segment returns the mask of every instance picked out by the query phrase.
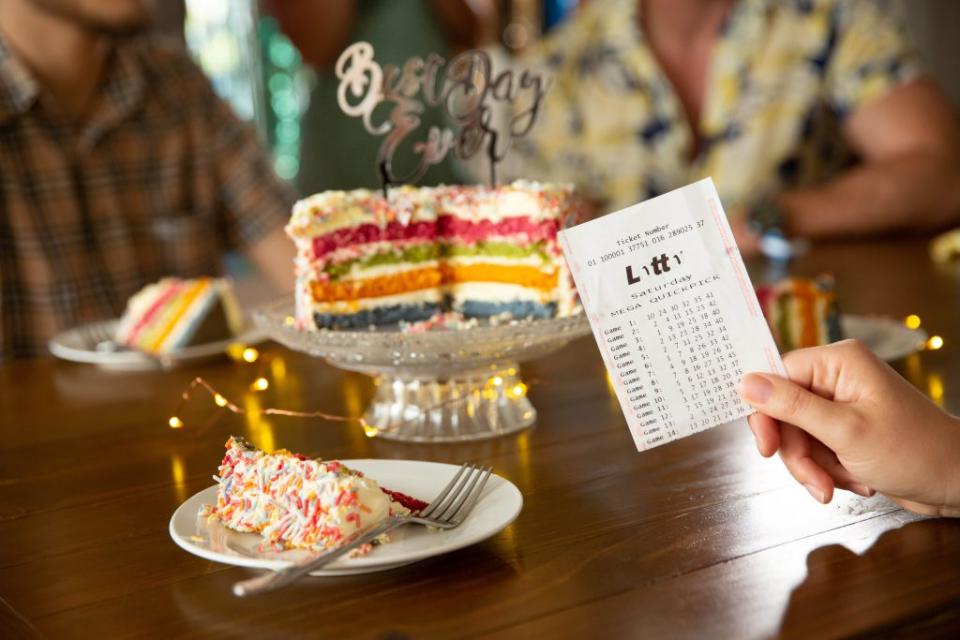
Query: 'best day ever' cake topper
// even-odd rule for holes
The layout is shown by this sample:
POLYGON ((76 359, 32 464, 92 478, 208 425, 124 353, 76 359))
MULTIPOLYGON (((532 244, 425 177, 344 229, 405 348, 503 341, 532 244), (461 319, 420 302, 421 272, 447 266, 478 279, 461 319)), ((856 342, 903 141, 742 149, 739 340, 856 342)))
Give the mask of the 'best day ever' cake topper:
POLYGON ((524 69, 518 75, 509 69, 494 75, 490 55, 480 50, 467 50, 448 61, 436 54, 410 57, 402 66, 378 64, 374 59, 374 47, 368 42, 357 42, 346 49, 338 59, 335 70, 339 83, 337 97, 340 109, 348 116, 361 118, 365 128, 370 134, 385 137, 377 156, 377 167, 386 197, 388 185, 415 183, 432 166, 441 162, 451 150, 460 160, 466 160, 483 149, 488 156, 491 186, 496 186, 496 164, 503 160, 515 140, 527 135, 534 125, 549 84, 548 76, 524 69), (398 172, 392 164, 399 146, 412 135, 412 150, 420 159, 404 172, 398 172), (432 126, 426 131, 419 131, 424 108, 442 108, 454 128, 432 126), (515 109, 523 99, 525 107, 514 112, 500 125, 494 121, 494 106, 498 103, 515 109), (389 114, 383 121, 375 122, 374 110, 382 103, 388 106, 389 114))

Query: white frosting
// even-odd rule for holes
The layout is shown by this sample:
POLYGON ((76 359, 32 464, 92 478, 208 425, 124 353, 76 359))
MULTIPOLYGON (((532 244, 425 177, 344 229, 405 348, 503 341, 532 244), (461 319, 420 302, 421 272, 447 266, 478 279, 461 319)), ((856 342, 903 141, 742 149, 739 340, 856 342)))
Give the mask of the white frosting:
POLYGON ((452 256, 443 258, 445 263, 455 266, 466 266, 480 264, 488 264, 508 267, 523 266, 527 266, 539 269, 545 273, 550 273, 554 271, 555 267, 554 263, 545 263, 542 256, 535 254, 518 258, 512 257, 483 255, 469 256, 452 256))
MULTIPOLYGON (((422 187, 407 186, 390 188, 389 209, 402 224, 436 220, 438 212, 465 219, 498 221, 512 217, 528 217, 536 221, 556 218, 557 210, 544 205, 541 195, 552 196, 563 202, 572 192, 572 186, 524 181, 517 181, 511 184, 492 189, 484 186, 469 187, 457 186, 422 187)), ((380 192, 364 189, 349 191, 327 191, 310 196, 297 202, 285 231, 296 241, 323 235, 342 229, 367 224, 384 225, 387 221, 385 213, 387 208, 380 192)))
POLYGON ((459 188, 439 191, 440 204, 439 209, 441 215, 449 215, 466 220, 499 222, 505 219, 523 217, 536 222, 555 219, 557 215, 556 208, 547 206, 541 195, 569 196, 571 188, 566 186, 548 185, 523 181, 517 181, 510 185, 494 189, 482 187, 466 192, 459 188))
POLYGON ((406 186, 391 189, 388 208, 381 194, 365 189, 349 191, 326 191, 301 200, 294 205, 292 217, 286 228, 288 235, 295 239, 321 236, 341 229, 354 227, 364 224, 384 225, 387 221, 386 214, 389 209, 402 224, 436 220, 436 199, 431 188, 419 188, 406 186))
POLYGON ((502 283, 480 282, 466 282, 448 285, 444 287, 447 293, 459 299, 474 299, 492 302, 531 301, 546 303, 553 300, 550 295, 537 289, 525 287, 521 285, 502 283))

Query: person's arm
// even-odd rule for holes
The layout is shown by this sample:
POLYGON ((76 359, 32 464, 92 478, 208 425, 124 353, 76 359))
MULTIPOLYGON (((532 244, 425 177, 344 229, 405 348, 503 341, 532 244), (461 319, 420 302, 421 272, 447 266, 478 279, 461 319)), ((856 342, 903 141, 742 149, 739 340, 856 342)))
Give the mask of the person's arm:
POLYGON ((181 56, 179 72, 190 81, 183 100, 190 100, 205 136, 201 144, 209 146, 209 155, 213 160, 210 169, 216 180, 218 235, 209 240, 227 249, 238 249, 246 254, 271 285, 280 292, 292 292, 294 283, 294 244, 284 236, 283 226, 289 219, 297 195, 291 186, 281 180, 275 172, 270 154, 251 123, 239 120, 229 105, 215 94, 207 78, 185 53, 181 56))
POLYGON ((813 238, 877 233, 903 229, 933 229, 960 222, 960 129, 955 111, 938 87, 931 80, 919 79, 896 88, 886 95, 863 106, 848 116, 844 126, 844 134, 855 152, 861 157, 862 163, 823 186, 787 191, 778 200, 786 214, 786 231, 792 236, 813 238))
POLYGON ((247 255, 270 284, 280 293, 292 293, 294 289, 294 272, 293 268, 296 251, 292 240, 286 235, 281 227, 277 227, 247 249, 247 255))
POLYGON ((274 16, 280 24, 281 29, 299 51, 304 61, 315 68, 323 69, 332 67, 342 50, 349 44, 348 40, 356 22, 357 14, 357 0, 269 0, 265 5, 266 12, 274 16))
MULTIPOLYGON (((270 0, 265 6, 267 12, 276 18, 285 34, 300 52, 303 59, 316 69, 332 68, 339 55, 349 44, 350 35, 354 30, 358 17, 357 0, 270 0)), ((479 46, 495 40, 499 16, 494 0, 431 0, 429 5, 444 30, 451 45, 457 50, 479 46)))
POLYGON ((748 418, 761 454, 768 457, 777 452, 790 472, 822 504, 830 501, 835 488, 843 488, 867 497, 877 490, 910 510, 929 515, 960 516, 960 421, 937 407, 859 342, 849 340, 832 345, 789 352, 783 359, 790 379, 768 374, 746 374, 739 389, 744 400, 759 411, 748 418))
POLYGON ((495 0, 431 0, 430 5, 447 35, 448 40, 455 50, 474 48, 496 42, 499 23, 499 12, 495 0))

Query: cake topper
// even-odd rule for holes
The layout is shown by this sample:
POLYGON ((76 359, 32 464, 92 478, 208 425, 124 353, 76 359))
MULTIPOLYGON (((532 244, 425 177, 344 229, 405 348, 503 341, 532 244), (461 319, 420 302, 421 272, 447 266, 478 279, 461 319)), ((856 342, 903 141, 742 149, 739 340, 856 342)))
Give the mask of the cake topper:
POLYGON ((374 59, 374 47, 368 42, 357 42, 348 47, 337 60, 335 70, 339 83, 337 97, 339 106, 346 115, 361 118, 365 129, 372 135, 385 136, 377 157, 377 169, 386 198, 390 184, 413 183, 420 179, 430 167, 441 162, 451 150, 461 160, 470 159, 483 148, 489 161, 490 186, 497 185, 496 168, 516 140, 527 135, 534 125, 549 85, 549 77, 526 69, 517 74, 509 69, 494 75, 490 56, 482 50, 469 50, 457 55, 448 62, 437 54, 410 57, 401 67, 394 65, 381 66, 374 59), (412 151, 420 158, 413 167, 401 173, 393 165, 394 155, 402 143, 418 131, 425 108, 442 108, 453 128, 432 126, 412 143, 412 151), (389 108, 389 115, 378 123, 374 118, 374 111, 381 103, 389 108), (494 106, 510 108, 509 117, 495 123, 494 106), (519 100, 525 100, 522 109, 518 109, 519 100))

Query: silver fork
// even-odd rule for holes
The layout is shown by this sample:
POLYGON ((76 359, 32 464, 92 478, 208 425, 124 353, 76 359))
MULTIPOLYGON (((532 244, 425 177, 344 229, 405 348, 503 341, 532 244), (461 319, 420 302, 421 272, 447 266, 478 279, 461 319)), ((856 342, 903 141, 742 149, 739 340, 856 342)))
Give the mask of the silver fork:
POLYGON ((482 467, 471 464, 463 464, 452 479, 428 506, 416 514, 391 516, 375 527, 347 544, 300 563, 295 564, 275 572, 270 572, 233 584, 233 594, 240 597, 268 592, 281 588, 349 553, 356 548, 373 540, 383 534, 404 524, 413 523, 444 529, 451 529, 460 525, 474 508, 492 471, 492 467, 482 467))
POLYGON ((111 352, 120 350, 120 346, 114 341, 114 333, 106 323, 99 322, 87 325, 82 327, 85 341, 94 350, 100 352, 111 352))

